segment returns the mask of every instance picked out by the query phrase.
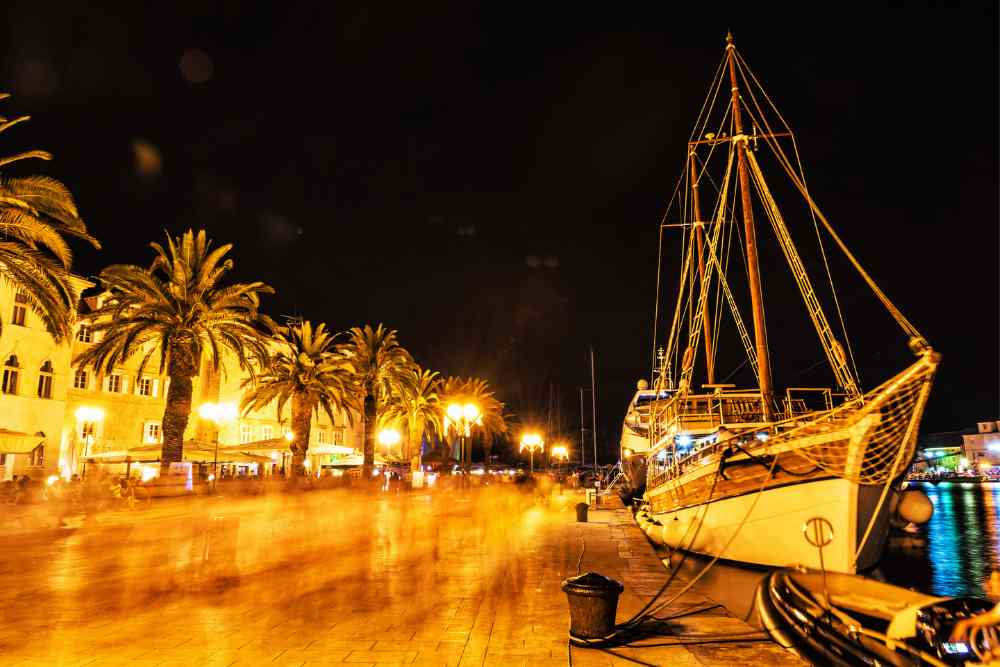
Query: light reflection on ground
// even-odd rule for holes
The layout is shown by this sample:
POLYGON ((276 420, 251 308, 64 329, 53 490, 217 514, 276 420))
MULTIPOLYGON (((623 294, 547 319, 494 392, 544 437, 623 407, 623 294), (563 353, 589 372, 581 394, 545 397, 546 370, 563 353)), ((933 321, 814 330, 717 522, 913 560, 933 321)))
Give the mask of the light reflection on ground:
POLYGON ((261 640, 262 655, 287 646, 289 633, 329 628, 351 616, 396 610, 401 621, 459 614, 441 602, 482 595, 485 587, 504 585, 520 590, 537 580, 532 554, 539 531, 554 514, 533 507, 533 496, 505 485, 460 492, 389 494, 344 489, 228 500, 164 501, 138 511, 105 513, 73 529, 0 536, 0 662, 28 646, 38 653, 74 659, 109 653, 123 660, 182 644, 194 633, 218 646, 218 633, 231 638, 234 647, 261 640))

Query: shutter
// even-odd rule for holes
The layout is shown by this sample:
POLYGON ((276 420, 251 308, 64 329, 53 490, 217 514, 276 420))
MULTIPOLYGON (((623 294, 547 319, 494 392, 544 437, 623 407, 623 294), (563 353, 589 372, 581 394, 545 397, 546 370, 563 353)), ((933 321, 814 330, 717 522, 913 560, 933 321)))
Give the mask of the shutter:
POLYGON ((158 390, 159 380, 154 378, 152 381, 152 396, 157 398, 158 394, 158 390))
POLYGON ((128 381, 129 377, 126 375, 121 375, 121 393, 125 394, 128 393, 128 381))
POLYGON ((103 379, 103 389, 104 393, 109 391, 110 381, 110 375, 105 375, 103 379))

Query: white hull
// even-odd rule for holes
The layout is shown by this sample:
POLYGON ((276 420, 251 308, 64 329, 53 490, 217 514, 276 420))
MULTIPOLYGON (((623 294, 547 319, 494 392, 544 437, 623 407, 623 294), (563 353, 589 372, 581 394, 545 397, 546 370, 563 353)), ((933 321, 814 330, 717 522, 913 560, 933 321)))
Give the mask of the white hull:
POLYGON ((660 544, 735 561, 774 567, 801 565, 820 568, 819 551, 805 540, 803 525, 813 517, 825 517, 833 526, 834 540, 823 549, 823 563, 828 570, 850 573, 873 566, 881 553, 888 530, 888 502, 883 503, 878 521, 855 567, 854 562, 858 543, 878 502, 882 487, 861 485, 837 477, 786 485, 718 500, 702 505, 652 515, 642 509, 635 518, 651 540, 660 544))

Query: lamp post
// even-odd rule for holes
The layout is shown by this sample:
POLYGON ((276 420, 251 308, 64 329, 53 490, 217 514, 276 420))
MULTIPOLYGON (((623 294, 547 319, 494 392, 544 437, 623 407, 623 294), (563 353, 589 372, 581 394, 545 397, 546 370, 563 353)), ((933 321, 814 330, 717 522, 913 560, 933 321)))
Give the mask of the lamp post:
POLYGON ((527 433, 522 436, 520 444, 520 451, 529 451, 530 459, 530 471, 533 476, 533 458, 535 451, 542 451, 544 446, 544 441, 540 435, 536 433, 527 433))
POLYGON ((235 419, 238 413, 237 405, 230 403, 204 403, 199 408, 199 414, 201 418, 213 422, 215 427, 213 433, 214 449, 212 483, 212 490, 215 491, 217 487, 218 472, 217 468, 218 464, 219 429, 222 424, 227 423, 235 419))
POLYGON ((550 457, 561 464, 566 462, 569 457, 567 445, 559 444, 550 448, 550 457))
POLYGON ((468 474, 471 463, 471 450, 468 446, 468 439, 473 425, 481 425, 482 420, 479 408, 473 403, 461 403, 455 402, 448 405, 446 411, 446 429, 449 423, 458 431, 460 439, 460 458, 464 475, 468 474))
POLYGON ((386 428, 379 431, 377 435, 377 440, 379 444, 386 448, 386 452, 391 455, 392 449, 401 442, 401 435, 398 430, 391 428, 386 428))
POLYGON ((84 442, 83 462, 81 469, 81 478, 85 477, 87 460, 95 439, 96 424, 103 420, 104 412, 101 408, 85 407, 79 407, 74 415, 81 424, 81 432, 84 442))

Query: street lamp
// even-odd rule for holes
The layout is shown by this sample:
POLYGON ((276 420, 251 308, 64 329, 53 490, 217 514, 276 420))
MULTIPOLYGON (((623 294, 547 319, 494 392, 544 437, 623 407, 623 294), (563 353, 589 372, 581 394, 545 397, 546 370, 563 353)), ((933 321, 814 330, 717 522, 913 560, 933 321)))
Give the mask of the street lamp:
POLYGON ((468 475, 468 469, 471 462, 471 449, 468 445, 468 438, 471 432, 471 425, 481 425, 482 421, 480 411, 477 405, 473 403, 464 403, 453 402, 446 407, 446 429, 451 424, 459 433, 461 446, 460 451, 460 458, 464 472, 468 475))
POLYGON ((220 426, 233 420, 238 416, 238 407, 233 403, 204 403, 199 408, 199 417, 215 423, 214 438, 213 477, 213 493, 217 487, 218 472, 217 468, 218 462, 219 430, 220 426))
POLYGON ((565 445, 559 444, 550 448, 550 457, 561 463, 565 463, 569 457, 568 449, 565 445))
POLYGON ((101 408, 87 407, 81 407, 77 409, 75 414, 77 421, 81 423, 81 432, 84 442, 83 464, 81 470, 81 477, 85 477, 87 458, 90 453, 90 449, 94 443, 96 424, 103 420, 104 412, 101 408))
POLYGON ((528 450, 530 457, 530 471, 533 475, 533 458, 535 451, 542 451, 544 445, 544 441, 540 435, 536 433, 527 433, 522 436, 520 444, 520 451, 528 450))
POLYGON ((393 448, 401 442, 401 435, 398 430, 390 428, 386 428, 379 431, 377 438, 379 444, 386 448, 387 453, 391 453, 393 448))

